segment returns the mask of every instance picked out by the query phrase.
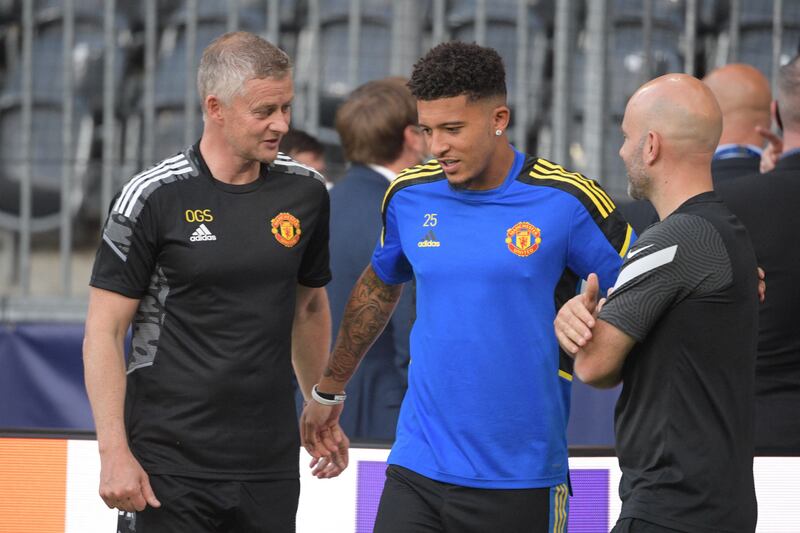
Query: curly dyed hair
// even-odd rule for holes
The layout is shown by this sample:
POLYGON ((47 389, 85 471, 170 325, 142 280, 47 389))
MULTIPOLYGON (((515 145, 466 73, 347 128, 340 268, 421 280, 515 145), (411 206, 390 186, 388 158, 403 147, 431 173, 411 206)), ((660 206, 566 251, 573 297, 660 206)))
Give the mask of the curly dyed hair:
POLYGON ((415 64, 408 86, 415 98, 426 101, 465 95, 472 101, 495 96, 506 96, 505 70, 501 57, 494 49, 473 44, 454 41, 440 44, 433 48, 415 64))

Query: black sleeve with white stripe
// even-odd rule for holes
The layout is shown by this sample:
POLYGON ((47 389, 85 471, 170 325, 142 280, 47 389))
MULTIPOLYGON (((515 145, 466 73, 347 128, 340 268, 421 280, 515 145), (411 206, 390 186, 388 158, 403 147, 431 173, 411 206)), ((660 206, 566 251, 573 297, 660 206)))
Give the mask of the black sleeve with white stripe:
POLYGON ((145 203, 134 218, 130 218, 112 208, 118 197, 116 196, 103 229, 103 236, 96 255, 90 282, 91 286, 115 292, 131 298, 141 298, 146 292, 155 268, 158 244, 158 225, 156 213, 152 209, 152 201, 145 203))
POLYGON ((663 315, 671 308, 688 298, 706 296, 729 286, 733 280, 730 260, 722 238, 710 222, 696 215, 676 214, 646 231, 627 254, 613 291, 598 317, 615 326, 638 341, 642 341, 663 315))

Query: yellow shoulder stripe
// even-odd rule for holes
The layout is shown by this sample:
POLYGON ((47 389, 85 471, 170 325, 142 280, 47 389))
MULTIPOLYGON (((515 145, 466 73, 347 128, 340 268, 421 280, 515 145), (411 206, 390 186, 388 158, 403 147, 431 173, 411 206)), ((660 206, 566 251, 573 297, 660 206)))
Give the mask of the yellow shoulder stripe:
POLYGON ((559 368, 558 373, 560 377, 569 381, 573 381, 573 376, 565 371, 560 369, 559 368))
POLYGON ((381 212, 385 211, 387 199, 398 184, 404 182, 418 178, 430 176, 438 174, 442 172, 441 166, 436 165, 438 170, 416 173, 396 178, 387 189, 384 196, 381 206, 381 212))
POLYGON ((580 173, 568 171, 562 166, 540 158, 537 163, 552 171, 553 170, 557 171, 566 176, 571 176, 587 184, 600 198, 605 204, 610 212, 616 207, 614 203, 604 190, 597 185, 594 181, 587 178, 580 173))
POLYGON ((629 248, 631 242, 632 232, 632 226, 627 223, 626 234, 622 247, 619 252, 620 257, 624 258, 629 248))
POLYGON ((437 160, 431 160, 426 163, 407 168, 403 170, 399 173, 397 177, 404 177, 411 174, 427 170, 434 170, 441 167, 440 166, 437 160))
POLYGON ((558 174, 549 174, 542 171, 544 167, 534 166, 534 171, 531 171, 529 175, 535 179, 560 181, 572 185, 584 193, 595 205, 603 218, 607 218, 609 215, 609 211, 603 203, 582 183, 574 178, 565 176, 558 174), (535 171, 542 172, 542 173, 538 173, 535 171))

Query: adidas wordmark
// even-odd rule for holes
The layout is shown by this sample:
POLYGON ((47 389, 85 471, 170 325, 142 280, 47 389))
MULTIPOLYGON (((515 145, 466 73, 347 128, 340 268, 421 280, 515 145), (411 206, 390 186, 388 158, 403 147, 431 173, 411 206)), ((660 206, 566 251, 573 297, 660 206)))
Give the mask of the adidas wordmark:
POLYGON ((193 242, 202 241, 213 241, 217 240, 217 237, 211 233, 205 225, 206 224, 201 224, 194 232, 191 236, 189 240, 193 242))

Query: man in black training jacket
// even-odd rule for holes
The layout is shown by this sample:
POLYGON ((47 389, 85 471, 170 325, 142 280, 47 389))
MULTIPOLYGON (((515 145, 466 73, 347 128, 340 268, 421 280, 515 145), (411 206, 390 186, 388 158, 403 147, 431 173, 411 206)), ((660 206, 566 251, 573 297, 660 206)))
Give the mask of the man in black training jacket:
POLYGON ((592 275, 585 293, 570 300, 560 311, 554 324, 561 346, 575 357, 575 373, 585 382, 602 388, 624 383, 615 416, 616 446, 622 475, 620 490, 622 510, 614 532, 753 532, 757 520, 753 475, 753 397, 758 306, 758 296, 755 255, 745 228, 713 192, 710 163, 721 132, 721 114, 715 98, 702 82, 684 74, 668 74, 646 84, 630 98, 622 125, 624 143, 620 152, 628 170, 630 195, 637 199, 650 199, 662 220, 648 229, 627 254, 614 288, 604 305, 596 303, 597 281, 592 275))
MULTIPOLYGON (((100 495, 109 507, 120 509, 118 532, 294 531, 299 492, 299 437, 291 378, 293 366, 304 395, 321 376, 330 342, 330 317, 324 285, 330 280, 328 245, 328 194, 320 175, 278 152, 279 139, 288 130, 293 92, 290 60, 284 52, 255 35, 242 32, 222 35, 205 49, 197 76, 204 117, 203 138, 195 145, 132 177, 113 200, 92 274, 84 350, 86 382, 95 420, 101 461, 100 495), (123 344, 129 325, 133 330, 131 351, 125 367, 123 344)), ((316 476, 336 476, 346 465, 346 438, 341 438, 341 450, 316 463, 316 476)))

